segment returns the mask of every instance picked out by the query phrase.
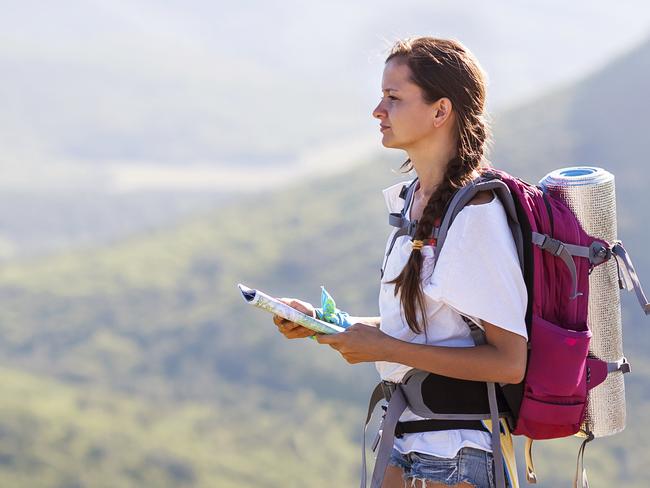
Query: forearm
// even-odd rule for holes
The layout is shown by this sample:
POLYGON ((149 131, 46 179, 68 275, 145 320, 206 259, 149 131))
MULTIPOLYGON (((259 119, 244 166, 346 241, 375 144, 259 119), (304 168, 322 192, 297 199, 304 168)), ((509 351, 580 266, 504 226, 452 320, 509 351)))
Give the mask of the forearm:
POLYGON ((503 383, 519 383, 525 369, 525 359, 522 365, 521 360, 517 355, 507 353, 490 344, 486 344, 474 347, 447 347, 416 344, 398 340, 391 337, 386 342, 386 360, 441 375, 459 379, 503 383))

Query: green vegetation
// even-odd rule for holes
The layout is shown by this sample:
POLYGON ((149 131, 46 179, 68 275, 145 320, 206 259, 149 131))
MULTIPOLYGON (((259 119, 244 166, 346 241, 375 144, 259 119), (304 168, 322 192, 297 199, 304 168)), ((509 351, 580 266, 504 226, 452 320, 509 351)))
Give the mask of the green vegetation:
POLYGON ((9 369, 1 369, 0 386, 3 392, 0 402, 0 486, 30 487, 75 486, 111 487, 177 487, 194 486, 201 487, 254 485, 269 486, 304 486, 300 480, 311 478, 320 480, 323 486, 349 486, 356 476, 349 461, 355 452, 353 442, 345 433, 355 419, 335 402, 322 403, 308 393, 289 398, 275 398, 264 400, 265 392, 240 392, 236 410, 231 404, 213 405, 186 402, 182 404, 161 404, 87 387, 74 387, 9 369), (331 451, 313 452, 316 437, 326 446, 337 447, 331 451))

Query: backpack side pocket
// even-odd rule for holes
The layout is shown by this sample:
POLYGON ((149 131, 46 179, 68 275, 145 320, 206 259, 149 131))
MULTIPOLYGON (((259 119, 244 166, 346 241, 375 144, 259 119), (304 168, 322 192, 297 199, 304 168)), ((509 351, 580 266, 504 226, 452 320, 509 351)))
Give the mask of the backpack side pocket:
POLYGON ((568 436, 577 433, 585 416, 587 392, 587 357, 591 333, 585 325, 583 330, 566 329, 537 316, 533 316, 530 342, 531 348, 524 390, 524 397, 521 405, 516 432, 534 439, 543 439, 568 436))
POLYGON ((527 385, 535 396, 572 396, 579 390, 586 371, 586 360, 590 341, 592 334, 590 330, 576 330, 566 329, 550 322, 540 317, 533 317, 532 332, 530 344, 531 350, 527 375, 527 385))

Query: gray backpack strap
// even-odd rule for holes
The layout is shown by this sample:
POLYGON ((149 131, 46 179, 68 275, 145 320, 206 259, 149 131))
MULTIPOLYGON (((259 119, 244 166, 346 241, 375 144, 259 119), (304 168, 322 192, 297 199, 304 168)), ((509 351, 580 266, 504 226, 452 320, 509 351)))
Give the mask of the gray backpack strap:
POLYGON ((461 317, 466 323, 470 329, 470 334, 473 341, 476 346, 486 344, 486 340, 485 333, 480 327, 470 319, 462 314, 461 317))
POLYGON ((418 179, 416 178, 407 185, 405 185, 402 189, 399 196, 405 200, 405 203, 400 213, 389 213, 389 225, 399 228, 398 230, 393 236, 391 242, 387 251, 380 271, 381 273, 381 278, 383 278, 385 265, 397 239, 402 236, 408 235, 412 238, 415 234, 417 226, 417 221, 409 221, 407 217, 411 202, 418 185, 418 179))
POLYGON ((411 181, 407 187, 403 188, 402 192, 400 193, 400 197, 404 198, 405 202, 404 209, 403 207, 402 213, 405 218, 408 213, 409 209, 412 202, 413 196, 417 189, 419 185, 419 181, 417 177, 411 181))
POLYGON ((620 241, 615 241, 610 251, 598 241, 593 242, 589 247, 564 243, 545 234, 532 232, 532 242, 543 250, 561 258, 567 266, 572 277, 573 289, 573 296, 568 298, 573 299, 581 295, 577 291, 577 275, 575 263, 572 256, 576 256, 589 259, 592 265, 598 265, 614 256, 619 274, 619 288, 624 288, 623 282, 620 278, 622 267, 628 290, 634 290, 640 305, 646 315, 650 315, 650 306, 630 258, 620 241))
POLYGON ((532 231, 532 243, 536 245, 544 251, 548 252, 561 259, 566 264, 571 276, 573 287, 573 294, 568 298, 572 300, 581 295, 577 290, 577 271, 572 255, 589 259, 591 265, 595 266, 607 260, 611 257, 611 253, 604 245, 595 240, 589 247, 565 243, 546 234, 542 234, 532 231))
MULTIPOLYGON (((386 469, 389 463, 393 447, 395 429, 401 415, 407 407, 407 403, 399 384, 393 391, 392 391, 384 417, 380 426, 380 437, 375 464, 370 485, 370 488, 381 488, 386 469)), ((364 444, 362 458, 362 465, 361 488, 366 488, 365 430, 364 426, 364 444)))
POLYGON ((418 179, 416 178, 407 185, 403 186, 399 196, 405 201, 404 205, 401 211, 392 213, 389 214, 389 225, 399 228, 401 232, 400 235, 410 234, 414 233, 414 229, 411 229, 413 223, 409 221, 407 217, 413 197, 418 185, 418 179))
POLYGON ((470 329, 470 334, 475 345, 475 346, 482 345, 486 344, 487 342, 486 338, 485 333, 480 327, 465 315, 461 315, 461 317, 466 323, 470 329))
MULTIPOLYGON (((383 385, 381 382, 376 385, 371 395, 368 407, 367 414, 362 433, 362 456, 361 479, 361 488, 366 488, 366 440, 366 433, 368 424, 377 405, 380 401, 384 399, 384 392, 383 385)), ((376 449, 376 445, 380 434, 379 432, 372 447, 373 451, 376 449)))
MULTIPOLYGON (((506 488, 505 477, 505 469, 502 452, 500 435, 501 431, 500 417, 496 392, 496 385, 492 382, 487 382, 487 389, 489 404, 491 425, 492 423, 491 433, 493 454, 496 483, 496 488, 506 488)), ((482 345, 487 343, 484 331, 468 318, 464 316, 461 316, 470 328, 471 336, 476 346, 482 345)))
POLYGON ((631 366, 624 355, 622 358, 616 361, 607 362, 607 370, 608 374, 613 372, 620 371, 624 374, 631 372, 631 366))
POLYGON ((500 435, 501 433, 501 425, 499 415, 495 383, 489 381, 487 384, 489 404, 491 416, 491 431, 494 466, 496 481, 496 488, 506 488, 505 477, 505 469, 502 452, 500 435))
POLYGON ((621 260, 627 277, 628 277, 635 292, 638 300, 646 316, 650 314, 650 306, 642 288, 634 267, 629 256, 623 246, 621 241, 616 241, 611 250, 616 259, 617 265, 620 271, 619 259, 621 260))
MULTIPOLYGON (((571 245, 573 249, 574 253, 569 252, 569 245, 551 237, 545 234, 541 234, 536 232, 532 232, 532 242, 543 250, 550 253, 559 258, 566 264, 571 276, 573 287, 573 292, 569 299, 572 300, 582 295, 577 289, 577 270, 572 255, 584 255, 583 251, 589 252, 589 248, 579 246, 571 245)), ((584 257, 589 257, 587 253, 584 257)))
POLYGON ((500 200, 503 205, 508 217, 508 223, 514 239, 521 269, 524 270, 524 260, 523 237, 517 214, 513 197, 506 183, 498 179, 480 176, 467 185, 456 192, 449 203, 439 229, 437 239, 437 244, 435 248, 435 253, 436 261, 444 244, 449 228, 460 211, 481 191, 493 191, 500 200))

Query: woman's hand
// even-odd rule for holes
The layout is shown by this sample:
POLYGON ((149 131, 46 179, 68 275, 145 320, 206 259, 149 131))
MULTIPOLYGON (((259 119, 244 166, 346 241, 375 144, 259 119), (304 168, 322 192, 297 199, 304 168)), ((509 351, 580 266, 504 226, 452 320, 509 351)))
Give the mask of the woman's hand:
MULTIPOLYGON (((303 338, 311 336, 316 332, 274 314, 273 319, 274 324, 278 327, 278 329, 286 338, 291 339, 303 338)), ((308 302, 290 298, 281 298, 278 300, 289 306, 315 318, 315 308, 308 302)))
POLYGON ((328 335, 319 333, 316 337, 317 342, 328 345, 338 351, 348 363, 353 364, 364 362, 371 362, 385 360, 387 348, 389 348, 393 339, 375 326, 362 323, 356 323, 342 332, 328 335))

